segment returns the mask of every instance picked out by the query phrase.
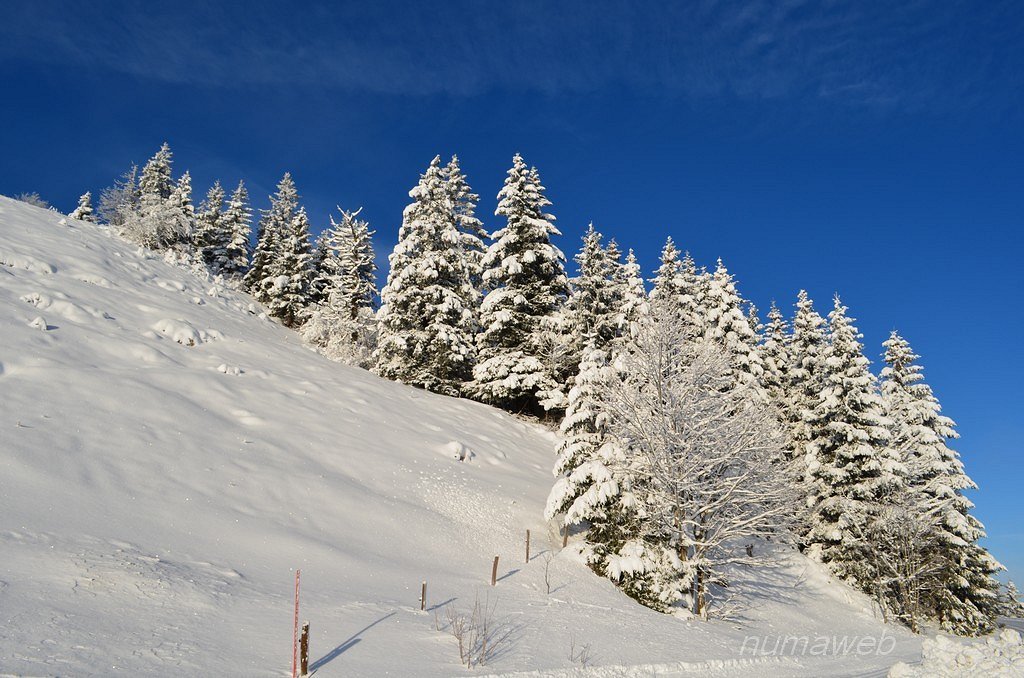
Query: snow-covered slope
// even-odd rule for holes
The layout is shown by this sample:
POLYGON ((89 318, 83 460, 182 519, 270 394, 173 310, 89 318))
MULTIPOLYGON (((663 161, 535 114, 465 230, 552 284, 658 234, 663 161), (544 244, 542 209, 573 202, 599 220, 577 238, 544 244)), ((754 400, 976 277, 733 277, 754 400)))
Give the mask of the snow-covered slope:
POLYGON ((637 606, 583 566, 540 517, 551 480, 553 434, 477 403, 431 395, 326 360, 302 346, 295 334, 262 317, 250 298, 184 272, 92 225, 0 197, 0 675, 285 675, 290 671, 293 569, 302 568, 302 613, 312 624, 312 656, 318 675, 462 675, 453 638, 435 629, 434 614, 419 612, 420 581, 428 581, 428 606, 470 607, 476 595, 488 595, 509 635, 490 665, 471 671, 575 676, 569 648, 590 645, 590 675, 860 675, 919 657, 919 639, 876 621, 865 598, 834 582, 802 557, 780 550, 785 565, 769 573, 744 573, 757 597, 738 623, 705 623, 668 617, 637 606), (856 657, 752 657, 749 637, 795 635, 874 636, 884 633, 895 640, 893 652, 856 657), (525 529, 533 533, 533 559, 523 563, 525 529), (496 553, 500 580, 494 589, 487 585, 496 553), (556 554, 550 564, 550 595, 544 582, 546 551, 556 554))

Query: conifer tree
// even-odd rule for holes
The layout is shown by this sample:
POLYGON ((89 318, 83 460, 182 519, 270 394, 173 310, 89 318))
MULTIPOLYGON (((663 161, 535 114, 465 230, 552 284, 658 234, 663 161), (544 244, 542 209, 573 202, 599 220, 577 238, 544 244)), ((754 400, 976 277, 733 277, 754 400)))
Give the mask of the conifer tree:
POLYGON ((75 219, 90 223, 96 223, 97 219, 91 203, 91 192, 86 192, 80 197, 76 209, 70 213, 69 217, 75 219))
POLYGON ((232 278, 239 278, 247 269, 249 262, 251 223, 251 211, 248 200, 248 194, 243 182, 241 180, 227 204, 226 208, 217 219, 218 224, 216 241, 209 251, 210 270, 215 275, 222 275, 232 278))
POLYGON ((954 421, 941 414, 940 404, 921 374, 922 368, 916 362, 919 357, 899 334, 893 331, 884 345, 885 349, 881 388, 889 421, 890 443, 902 462, 908 491, 916 496, 912 504, 933 517, 942 555, 941 587, 935 594, 932 602, 940 622, 946 630, 965 635, 975 635, 991 630, 996 612, 998 584, 991 576, 1002 567, 977 542, 985 536, 984 527, 969 511, 974 506, 962 493, 977 486, 966 474, 957 454, 947 443, 959 437, 954 428, 954 421))
POLYGON ((227 239, 227 233, 223 223, 225 193, 219 181, 215 181, 196 213, 196 225, 193 235, 193 244, 201 255, 204 262, 211 267, 217 250, 223 248, 227 239))
POLYGON ((859 556, 869 524, 880 503, 900 488, 903 470, 889 444, 888 422, 883 401, 877 390, 877 382, 862 351, 861 336, 837 296, 829 320, 829 340, 823 353, 824 375, 818 401, 806 419, 812 436, 805 447, 809 480, 811 519, 808 541, 824 562, 830 563, 839 576, 850 578, 863 587, 871 586, 873 575, 859 556))
POLYGON ((381 376, 448 395, 458 395, 470 377, 475 353, 473 342, 473 312, 466 300, 473 298, 462 233, 458 229, 439 157, 435 157, 415 188, 409 194, 414 201, 405 208, 398 243, 391 255, 388 281, 381 293, 376 369, 381 376))
POLYGON ((267 265, 267 275, 262 282, 261 290, 270 315, 280 319, 286 327, 298 327, 305 321, 313 272, 312 265, 312 249, 309 232, 309 222, 304 208, 300 207, 293 218, 289 228, 282 233, 276 247, 275 258, 267 265))
POLYGON ((806 476, 806 445, 810 443, 812 434, 808 419, 816 406, 823 386, 824 370, 824 352, 826 344, 825 321, 815 310, 812 301, 805 290, 799 290, 789 347, 789 361, 786 379, 787 396, 783 414, 789 427, 789 436, 792 446, 791 450, 799 480, 803 481, 806 476))
POLYGON ((683 293, 682 265, 679 258, 681 252, 676 248, 672 238, 668 237, 662 249, 660 257, 660 265, 651 281, 653 287, 650 293, 651 300, 675 305, 679 303, 679 299, 683 293))
POLYGON ((648 308, 648 298, 643 279, 640 266, 633 250, 629 249, 624 263, 617 266, 614 279, 617 290, 615 297, 618 301, 616 320, 619 330, 619 336, 617 341, 613 342, 613 355, 621 348, 621 344, 633 334, 638 322, 646 315, 648 308))
POLYGON ((113 185, 104 189, 101 194, 98 204, 97 213, 102 220, 127 237, 127 225, 136 218, 139 209, 140 195, 138 184, 139 172, 137 166, 133 164, 113 185))
POLYGON ((186 170, 179 178, 174 187, 167 205, 167 212, 173 224, 174 231, 178 234, 175 244, 190 242, 195 228, 195 210, 192 200, 192 186, 190 173, 186 170))
POLYGON ((172 177, 172 154, 168 144, 164 143, 159 150, 145 165, 140 175, 138 187, 138 207, 125 222, 122 227, 122 234, 128 239, 140 245, 153 249, 163 249, 183 240, 187 233, 184 229, 184 217, 181 213, 181 194, 176 200, 171 200, 175 187, 172 177))
POLYGON ((579 273, 570 283, 571 290, 566 306, 569 328, 569 341, 573 343, 572 355, 574 364, 578 365, 582 357, 584 347, 589 344, 601 349, 607 349, 618 332, 617 321, 615 316, 617 303, 614 275, 618 266, 617 247, 614 254, 603 247, 601 234, 590 224, 583 238, 583 244, 575 258, 579 273))
POLYGON ((341 221, 337 222, 331 216, 331 227, 325 230, 321 239, 323 252, 320 263, 320 276, 325 280, 325 295, 323 301, 312 311, 310 320, 303 326, 303 335, 307 340, 321 347, 329 357, 361 367, 368 367, 375 340, 375 318, 373 312, 376 297, 375 258, 372 242, 372 234, 366 221, 358 218, 359 210, 354 212, 341 210, 341 221))
POLYGON ((560 392, 555 373, 563 359, 558 354, 567 348, 559 345, 558 332, 552 327, 568 294, 568 283, 564 270, 564 254, 551 243, 551 237, 559 234, 553 223, 554 217, 544 211, 549 204, 536 169, 529 169, 517 153, 501 191, 496 214, 506 218, 506 225, 497 232, 482 261, 484 284, 489 290, 481 305, 480 322, 481 330, 477 337, 479 362, 474 369, 471 390, 482 401, 517 411, 540 413, 547 393, 560 392))
POLYGON ((788 410, 787 401, 790 357, 789 352, 789 334, 788 323, 773 300, 767 315, 768 322, 764 327, 763 339, 760 349, 763 367, 761 385, 782 418, 788 410))
POLYGON ((257 242, 249 269, 244 278, 244 285, 258 301, 265 302, 269 300, 267 289, 271 288, 267 281, 272 275, 271 265, 278 258, 281 244, 288 232, 292 227, 299 208, 297 191, 290 173, 286 173, 278 184, 275 195, 271 197, 271 204, 269 209, 262 211, 257 233, 257 242))
POLYGON ((455 219, 456 227, 462 236, 462 247, 474 297, 465 301, 475 309, 479 304, 482 285, 482 260, 487 248, 485 243, 489 236, 482 223, 474 214, 480 197, 473 193, 461 169, 457 155, 453 155, 450 161, 443 171, 443 177, 455 219))
POLYGON ((743 311, 743 301, 737 292, 733 278, 719 258, 717 267, 710 280, 707 292, 707 321, 706 338, 716 342, 725 350, 731 378, 733 383, 759 392, 763 366, 757 346, 759 339, 751 328, 751 323, 743 311))

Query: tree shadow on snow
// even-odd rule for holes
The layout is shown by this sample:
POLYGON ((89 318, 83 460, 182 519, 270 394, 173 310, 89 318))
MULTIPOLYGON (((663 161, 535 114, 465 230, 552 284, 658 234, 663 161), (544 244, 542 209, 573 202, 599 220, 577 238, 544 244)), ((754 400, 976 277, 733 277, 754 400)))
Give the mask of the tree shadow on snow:
POLYGON ((332 661, 339 656, 356 645, 361 641, 360 636, 371 628, 391 617, 397 612, 391 612, 386 615, 378 619, 355 633, 337 646, 325 655, 311 664, 309 668, 311 674, 332 661))

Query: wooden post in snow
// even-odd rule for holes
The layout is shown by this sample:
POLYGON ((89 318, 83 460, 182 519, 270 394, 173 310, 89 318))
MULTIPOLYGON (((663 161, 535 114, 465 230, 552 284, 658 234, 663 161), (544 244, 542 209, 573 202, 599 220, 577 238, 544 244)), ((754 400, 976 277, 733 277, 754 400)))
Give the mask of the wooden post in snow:
POLYGON ((425 611, 427 585, 426 581, 423 581, 421 587, 421 611, 425 611))
POLYGON ((302 626, 300 645, 299 663, 300 673, 300 678, 307 678, 308 674, 309 660, 309 622, 305 621, 302 626))
POLYGON ((499 560, 499 556, 495 555, 493 560, 491 581, 491 585, 494 586, 496 585, 499 560))
POLYGON ((562 548, 566 548, 568 540, 569 532, 569 527, 567 524, 563 526, 563 535, 562 548))
POLYGON ((297 654, 299 603, 300 570, 296 568, 295 579, 294 610, 293 629, 293 645, 292 668, 292 678, 297 678, 297 654))
POLYGON ((530 531, 528 528, 526 531, 526 547, 525 562, 528 564, 530 560, 530 531))

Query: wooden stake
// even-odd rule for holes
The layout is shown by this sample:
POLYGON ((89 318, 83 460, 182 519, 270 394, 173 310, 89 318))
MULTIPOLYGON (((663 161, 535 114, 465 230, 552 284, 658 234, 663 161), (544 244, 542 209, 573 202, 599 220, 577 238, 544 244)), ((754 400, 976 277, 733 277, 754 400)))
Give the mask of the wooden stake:
POLYGON ((530 560, 530 531, 528 528, 526 531, 526 555, 525 562, 528 564, 530 560))
POLYGON ((563 537, 562 548, 566 548, 568 540, 569 532, 569 528, 566 524, 563 528, 563 537))
POLYGON ((425 611, 427 584, 424 580, 421 587, 421 611, 425 611))
POLYGON ((293 645, 292 668, 292 678, 297 678, 297 654, 299 603, 300 570, 296 568, 295 579, 294 612, 293 629, 293 645))
POLYGON ((499 556, 495 554, 492 567, 491 585, 494 586, 496 585, 499 560, 499 556))
POLYGON ((305 678, 308 676, 309 654, 309 622, 305 621, 302 626, 300 645, 300 659, 299 661, 301 678, 305 678))

